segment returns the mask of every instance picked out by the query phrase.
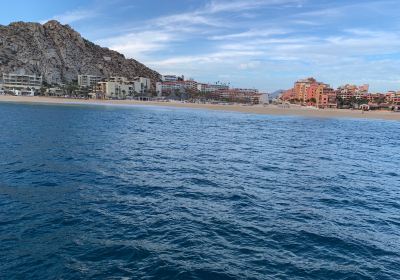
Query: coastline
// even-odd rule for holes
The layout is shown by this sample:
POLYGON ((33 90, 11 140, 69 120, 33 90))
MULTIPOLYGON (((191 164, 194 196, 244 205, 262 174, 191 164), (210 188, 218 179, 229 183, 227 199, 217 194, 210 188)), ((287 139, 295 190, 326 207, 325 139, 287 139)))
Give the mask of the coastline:
POLYGON ((400 120, 400 113, 385 111, 373 111, 363 112, 359 110, 335 109, 316 109, 297 106, 292 106, 289 108, 281 108, 275 105, 270 105, 266 106, 258 105, 251 106, 241 105, 203 104, 191 103, 169 102, 149 101, 125 100, 95 100, 73 99, 64 98, 42 97, 14 96, 0 95, 0 102, 17 103, 31 103, 54 104, 77 105, 81 104, 102 105, 129 105, 158 106, 179 108, 200 109, 246 113, 268 115, 298 116, 322 118, 352 118, 365 119, 400 120))

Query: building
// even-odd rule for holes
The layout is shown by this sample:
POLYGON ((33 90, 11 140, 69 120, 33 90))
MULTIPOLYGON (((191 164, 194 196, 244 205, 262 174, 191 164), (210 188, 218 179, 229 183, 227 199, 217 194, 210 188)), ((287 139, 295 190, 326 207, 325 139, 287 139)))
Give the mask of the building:
POLYGON ((91 88, 95 87, 98 82, 102 81, 103 78, 99 76, 89 75, 78 75, 78 84, 80 87, 91 88))
POLYGON ((198 84, 197 82, 192 80, 183 81, 177 80, 179 81, 159 82, 156 85, 156 91, 158 96, 167 96, 171 95, 182 94, 184 93, 198 91, 198 84))
POLYGON ((365 98, 368 94, 369 90, 369 86, 370 85, 366 84, 360 86, 354 85, 345 84, 347 85, 341 86, 339 87, 337 91, 337 97, 343 100, 349 100, 353 98, 357 99, 361 99, 365 98))
POLYGON ((39 90, 42 86, 42 76, 33 75, 29 75, 11 74, 3 73, 3 88, 6 90, 13 90, 30 89, 39 90))
POLYGON ((229 86, 225 84, 210 84, 198 83, 197 86, 197 90, 202 93, 206 93, 205 94, 214 92, 220 90, 225 90, 229 89, 229 86))
POLYGON ((171 75, 163 75, 161 79, 164 82, 171 82, 180 81, 184 81, 184 76, 182 75, 183 76, 171 75))
POLYGON ((293 88, 284 92, 283 93, 280 98, 283 101, 289 101, 319 108, 337 108, 336 91, 330 87, 330 85, 320 82, 313 78, 309 78, 305 79, 296 81, 293 88))
POLYGON ((212 94, 211 95, 211 99, 216 100, 227 102, 243 103, 250 104, 263 104, 264 101, 265 103, 265 98, 264 94, 260 94, 258 90, 252 89, 248 89, 232 88, 234 89, 229 89, 219 90, 212 94))
POLYGON ((103 99, 125 99, 130 96, 134 96, 134 86, 130 84, 113 81, 108 81, 104 82, 98 82, 95 89, 96 95, 98 98, 103 99))
POLYGON ((50 88, 46 89, 46 95, 48 96, 61 97, 65 97, 67 94, 64 89, 56 87, 52 87, 54 88, 50 88))
POLYGON ((329 86, 329 85, 324 84, 319 86, 316 92, 316 107, 321 109, 332 108, 337 108, 336 91, 329 86))
POLYGON ((312 84, 318 84, 318 83, 313 77, 301 80, 295 82, 294 87, 294 92, 295 98, 297 101, 305 103, 307 98, 307 92, 309 88, 312 84))
POLYGON ((392 104, 396 105, 400 105, 400 92, 389 92, 385 94, 385 101, 392 104))
POLYGON ((151 81, 149 78, 139 77, 135 77, 133 82, 135 94, 136 93, 143 95, 147 94, 150 91, 151 87, 151 81))

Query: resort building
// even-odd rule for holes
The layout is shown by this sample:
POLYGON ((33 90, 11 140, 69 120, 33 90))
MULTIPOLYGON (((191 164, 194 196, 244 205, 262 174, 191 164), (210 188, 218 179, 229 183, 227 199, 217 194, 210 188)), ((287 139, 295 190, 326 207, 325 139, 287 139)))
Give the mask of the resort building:
POLYGON ((149 78, 139 77, 135 77, 133 82, 134 88, 135 93, 138 93, 142 95, 148 93, 151 87, 151 81, 149 78))
POLYGON ((46 89, 46 94, 47 96, 60 97, 65 97, 67 95, 64 89, 57 87, 54 87, 46 89))
POLYGON ((125 99, 129 96, 133 96, 134 94, 134 85, 118 82, 112 81, 108 81, 106 82, 101 82, 97 83, 95 90, 97 96, 101 99, 125 99))
POLYGON ((264 102, 265 98, 264 94, 260 94, 258 90, 252 89, 245 89, 233 88, 235 89, 219 90, 214 93, 210 95, 212 99, 227 102, 243 103, 252 104, 261 104, 264 102))
POLYGON ((400 92, 388 92, 385 96, 385 101, 392 104, 396 105, 400 105, 400 92))
POLYGON ((229 85, 223 84, 210 84, 198 83, 197 86, 197 90, 202 93, 209 93, 214 92, 220 90, 227 90, 229 89, 229 85))
POLYGON ((313 78, 308 78, 302 80, 296 81, 293 88, 286 91, 281 95, 280 99, 283 101, 290 101, 294 103, 298 103, 302 105, 313 106, 319 108, 337 108, 336 91, 327 84, 319 82, 313 78))
POLYGON ((183 76, 171 75, 163 75, 161 78, 162 81, 165 82, 171 82, 180 81, 184 81, 184 76, 182 75, 183 76))
POLYGON ((183 81, 177 80, 179 81, 162 82, 158 82, 156 85, 156 91, 158 96, 167 96, 176 94, 180 94, 188 92, 197 92, 197 82, 192 80, 183 81))
POLYGON ((337 108, 336 91, 328 85, 320 85, 317 90, 316 93, 316 107, 321 109, 330 108, 337 108))
POLYGON ((43 80, 42 81, 42 76, 32 75, 9 74, 4 73, 3 74, 3 85, 4 89, 12 90, 31 89, 38 90, 41 88, 43 80))
POLYGON ((296 82, 295 81, 294 88, 295 99, 300 102, 305 102, 307 98, 307 92, 308 90, 312 84, 317 84, 318 82, 313 78, 309 78, 301 80, 300 80, 296 82))
POLYGON ((78 75, 78 84, 80 87, 89 88, 93 88, 98 82, 102 81, 103 78, 99 76, 89 75, 78 75))
POLYGON ((337 93, 337 97, 342 99, 345 100, 349 100, 353 98, 358 99, 366 98, 364 96, 368 95, 369 89, 369 85, 367 84, 360 86, 352 85, 346 84, 348 85, 341 86, 338 88, 337 93))

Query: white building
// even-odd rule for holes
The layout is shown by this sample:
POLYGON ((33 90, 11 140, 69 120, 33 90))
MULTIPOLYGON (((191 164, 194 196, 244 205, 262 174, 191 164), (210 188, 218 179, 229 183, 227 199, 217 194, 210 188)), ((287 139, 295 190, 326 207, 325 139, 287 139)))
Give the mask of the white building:
POLYGON ((101 82, 97 83, 96 90, 97 93, 101 93, 102 94, 102 98, 109 99, 125 99, 129 96, 133 96, 134 94, 134 86, 130 84, 112 81, 107 81, 109 82, 101 82))
POLYGON ((215 92, 219 90, 228 90, 229 88, 229 86, 225 84, 206 84, 201 83, 197 84, 197 89, 202 93, 210 93, 215 92))
POLYGON ((164 82, 171 82, 180 81, 184 81, 184 76, 182 75, 183 76, 171 75, 163 75, 161 79, 164 82))
POLYGON ((161 97, 162 96, 163 88, 163 83, 161 82, 157 82, 156 85, 156 93, 158 97, 161 97))
POLYGON ((140 77, 136 77, 133 82, 134 86, 134 90, 135 92, 143 95, 149 91, 151 87, 151 80, 148 78, 140 77))
POLYGON ((11 74, 3 73, 3 85, 4 89, 14 90, 17 89, 33 89, 38 90, 41 88, 43 80, 42 81, 42 76, 30 75, 11 74))
POLYGON ((102 81, 102 77, 98 76, 90 75, 78 75, 78 85, 81 87, 91 88, 95 86, 98 82, 102 81))
POLYGON ((115 77, 111 77, 108 81, 132 86, 136 94, 142 94, 142 95, 146 93, 150 90, 151 84, 151 80, 147 78, 141 77, 136 77, 131 81, 129 80, 125 77, 113 76, 115 77))
POLYGON ((177 80, 179 81, 164 82, 160 82, 156 84, 156 91, 158 96, 175 94, 188 92, 189 91, 195 91, 198 89, 198 85, 196 81, 191 80, 183 81, 177 80))

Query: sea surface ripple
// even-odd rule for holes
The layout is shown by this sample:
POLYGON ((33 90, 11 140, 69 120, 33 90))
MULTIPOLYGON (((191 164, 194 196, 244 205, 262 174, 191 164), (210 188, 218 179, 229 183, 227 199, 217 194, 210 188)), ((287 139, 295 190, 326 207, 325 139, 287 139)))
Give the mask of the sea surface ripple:
POLYGON ((62 106, 44 105, 0 104, 0 279, 400 279, 400 122, 391 121, 334 119, 270 116, 156 107, 62 106))

